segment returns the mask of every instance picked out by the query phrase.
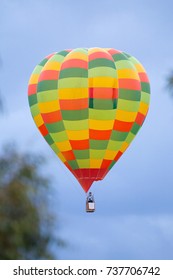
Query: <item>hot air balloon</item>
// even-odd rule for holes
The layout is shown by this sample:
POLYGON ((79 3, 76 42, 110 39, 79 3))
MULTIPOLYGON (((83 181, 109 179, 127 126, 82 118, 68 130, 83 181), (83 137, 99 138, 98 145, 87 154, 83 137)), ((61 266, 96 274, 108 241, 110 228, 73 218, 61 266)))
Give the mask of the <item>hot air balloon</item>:
POLYGON ((150 89, 148 77, 143 67, 136 58, 124 52, 118 50, 106 48, 79 48, 72 50, 65 50, 51 54, 41 61, 35 68, 29 80, 28 94, 31 113, 35 123, 41 133, 58 157, 73 174, 79 182, 86 194, 94 181, 102 180, 126 150, 143 124, 148 111, 150 95, 150 89))

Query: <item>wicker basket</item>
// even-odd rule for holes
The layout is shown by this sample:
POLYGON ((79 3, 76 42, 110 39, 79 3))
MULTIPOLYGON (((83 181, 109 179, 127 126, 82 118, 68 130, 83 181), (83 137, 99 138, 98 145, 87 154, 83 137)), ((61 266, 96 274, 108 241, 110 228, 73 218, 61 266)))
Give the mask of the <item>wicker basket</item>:
POLYGON ((86 202, 86 212, 94 212, 95 210, 95 203, 93 202, 86 202))

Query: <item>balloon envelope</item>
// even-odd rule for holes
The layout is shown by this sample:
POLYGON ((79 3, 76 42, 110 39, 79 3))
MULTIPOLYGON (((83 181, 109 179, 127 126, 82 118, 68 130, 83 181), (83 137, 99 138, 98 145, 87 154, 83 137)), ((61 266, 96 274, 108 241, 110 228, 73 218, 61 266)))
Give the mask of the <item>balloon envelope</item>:
POLYGON ((66 50, 49 55, 36 66, 31 76, 28 89, 29 103, 32 115, 36 125, 45 139, 60 159, 73 174, 77 179, 86 193, 94 181, 102 180, 109 171, 122 155, 130 144, 141 127, 147 114, 148 110, 150 95, 150 88, 147 75, 142 65, 133 57, 123 52, 114 49, 92 48, 89 49, 80 48, 72 50, 66 50))

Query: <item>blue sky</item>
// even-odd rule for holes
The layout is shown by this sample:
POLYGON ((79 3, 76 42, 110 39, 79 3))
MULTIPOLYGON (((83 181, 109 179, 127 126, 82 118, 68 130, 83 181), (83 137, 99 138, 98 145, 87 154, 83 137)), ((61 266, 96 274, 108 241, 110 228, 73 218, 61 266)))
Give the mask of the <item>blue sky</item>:
POLYGON ((0 53, 2 64, 0 72, 1 84, 1 92, 3 96, 5 105, 5 113, 1 120, 1 146, 8 141, 15 141, 22 151, 30 151, 41 152, 47 157, 48 161, 45 172, 54 178, 54 194, 48 194, 48 199, 59 216, 60 220, 60 227, 59 232, 69 244, 68 248, 57 253, 61 259, 173 259, 173 174, 172 170, 173 162, 173 151, 172 147, 173 139, 173 103, 166 91, 165 85, 167 75, 173 67, 173 39, 172 35, 173 19, 172 14, 173 6, 172 1, 124 1, 109 0, 105 1, 69 1, 39 0, 35 1, 27 0, 1 0, 0 5, 1 16, 0 21, 0 36, 1 40, 0 53), (151 101, 149 114, 142 128, 130 147, 104 180, 93 185, 92 190, 95 194, 97 210, 94 214, 85 214, 85 194, 73 177, 58 160, 39 133, 34 124, 29 109, 27 97, 27 84, 32 71, 37 63, 50 53, 66 49, 81 47, 110 47, 124 51, 133 55, 143 64, 148 74, 151 84, 151 101))

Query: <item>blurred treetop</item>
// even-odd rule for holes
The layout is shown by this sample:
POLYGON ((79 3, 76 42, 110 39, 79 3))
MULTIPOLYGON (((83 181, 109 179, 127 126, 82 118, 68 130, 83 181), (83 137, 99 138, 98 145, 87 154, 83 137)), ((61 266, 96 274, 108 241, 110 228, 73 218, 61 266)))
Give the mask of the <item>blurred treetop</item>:
POLYGON ((64 245, 64 242, 60 239, 54 236, 55 224, 55 218, 50 213, 47 198, 47 193, 50 192, 50 181, 40 173, 40 168, 44 163, 43 157, 30 154, 21 154, 12 146, 7 146, 0 156, 0 259, 10 260, 21 259, 54 259, 55 257, 50 248, 58 249, 58 246, 64 245))
POLYGON ((168 89, 168 90, 172 97, 173 97, 173 71, 171 71, 167 78, 166 85, 168 89))

